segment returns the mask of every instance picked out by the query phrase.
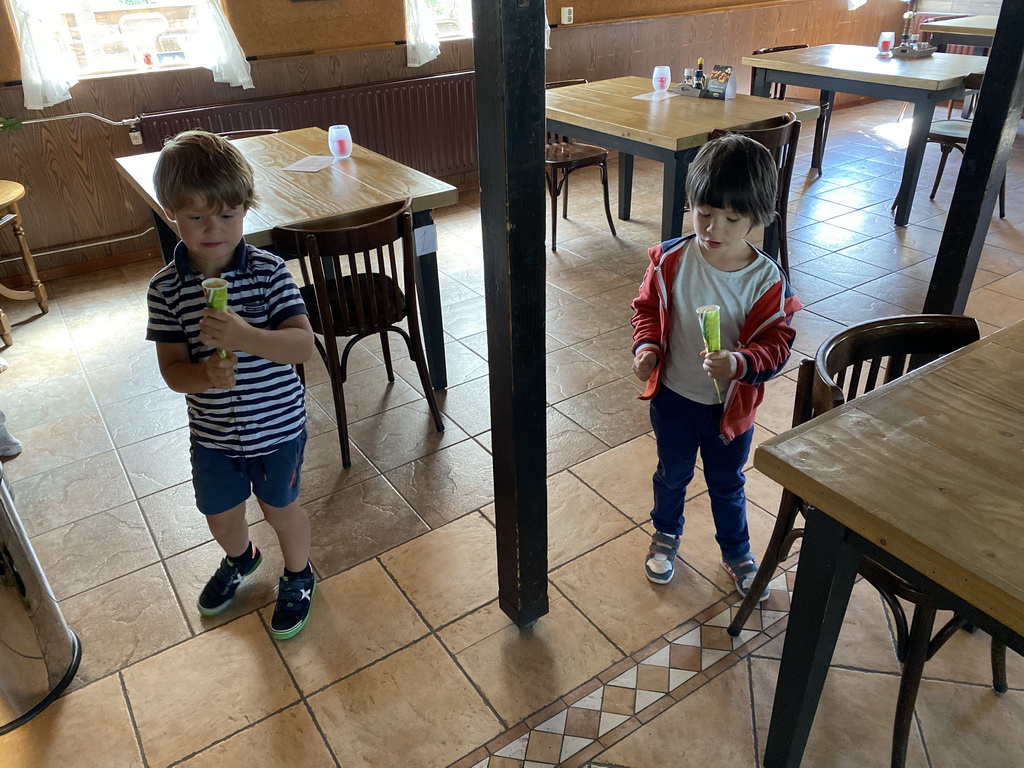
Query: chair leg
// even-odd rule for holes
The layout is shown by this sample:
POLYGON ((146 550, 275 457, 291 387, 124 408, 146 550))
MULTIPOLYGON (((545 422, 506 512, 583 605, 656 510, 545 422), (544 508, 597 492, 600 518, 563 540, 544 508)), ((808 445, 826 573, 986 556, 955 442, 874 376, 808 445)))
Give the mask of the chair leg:
POLYGON ((600 165, 601 170, 604 199, 604 203, 607 220, 613 237, 617 237, 612 215, 610 208, 610 200, 608 178, 608 173, 607 162, 600 165))
POLYGON ((1000 186, 999 195, 999 215, 1000 219, 1005 218, 1005 174, 1000 186))
POLYGON ((907 751, 914 710, 929 646, 936 610, 931 606, 920 604, 915 607, 911 630, 909 635, 907 652, 900 683, 894 725, 891 758, 891 768, 905 768, 907 751))
POLYGON ((941 155, 934 184, 929 199, 934 199, 941 180, 948 157, 952 150, 954 145, 946 144, 940 145, 941 155))
POLYGON ((381 331, 380 336, 382 349, 388 381, 391 383, 395 382, 392 360, 387 331, 381 331))
POLYGON ((1007 692, 1008 688, 1006 674, 1006 648, 1005 644, 993 639, 991 643, 991 657, 993 672, 993 687, 996 692, 1001 694, 1007 692))
POLYGON ((4 346, 10 346, 13 342, 12 327, 8 316, 0 307, 0 339, 2 339, 4 346))
POLYGON ((789 491, 785 490, 770 541, 765 551, 757 574, 746 596, 738 608, 737 613, 728 627, 728 635, 737 637, 754 609, 758 605, 760 596, 771 579, 780 561, 780 556, 785 542, 795 525, 799 507, 797 497, 789 491))
POLYGON ((549 195, 551 199, 551 251, 557 251, 556 238, 558 211, 558 187, 556 175, 558 171, 548 171, 548 181, 549 195))
POLYGON ((897 123, 901 122, 904 116, 909 105, 909 102, 903 102, 901 109, 897 118, 897 123))
POLYGON ((315 344, 323 359, 329 375, 335 408, 339 434, 339 440, 343 469, 351 469, 351 460, 347 424, 347 415, 343 387, 346 378, 345 374, 348 348, 346 348, 344 357, 339 358, 336 340, 329 340, 322 344, 317 337, 313 337, 315 344))
POLYGON ((409 335, 406 340, 410 356, 416 364, 422 388, 433 418, 437 432, 444 432, 444 425, 433 387, 430 379, 418 323, 413 315, 414 308, 410 308, 409 316, 409 335))
POLYGON ((19 206, 15 203, 11 203, 10 209, 14 216, 13 231, 18 243, 22 259, 30 280, 31 288, 27 293, 32 295, 43 314, 48 313, 48 299, 45 287, 39 279, 34 259, 28 246, 26 234, 22 226, 19 206))
POLYGON ((565 171, 562 183, 563 205, 562 214, 562 218, 567 218, 568 198, 569 176, 570 175, 569 171, 565 171))
POLYGON ((351 468, 351 462, 350 449, 347 425, 347 418, 343 388, 343 383, 340 379, 339 372, 331 372, 332 388, 339 434, 339 439, 342 458, 342 465, 345 470, 351 468))

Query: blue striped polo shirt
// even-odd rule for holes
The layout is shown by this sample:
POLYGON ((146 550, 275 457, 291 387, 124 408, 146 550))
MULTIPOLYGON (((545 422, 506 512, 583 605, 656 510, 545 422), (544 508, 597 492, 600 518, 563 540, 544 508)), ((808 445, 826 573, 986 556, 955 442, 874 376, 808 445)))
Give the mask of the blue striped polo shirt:
MULTIPOLYGON (((236 386, 229 390, 209 389, 200 393, 186 395, 192 438, 200 444, 235 457, 251 457, 271 453, 280 444, 295 438, 303 431, 306 417, 303 388, 292 366, 273 362, 244 352, 237 352, 236 386)), ((228 307, 256 328, 273 329, 290 317, 308 312, 291 274, 280 258, 240 241, 230 268, 220 275, 228 284, 228 307)), ((201 283, 203 276, 190 265, 186 245, 178 242, 173 261, 152 277, 148 292, 149 318, 146 339, 157 342, 187 344, 191 362, 203 363, 215 350, 199 342, 199 325, 206 302, 201 283)))

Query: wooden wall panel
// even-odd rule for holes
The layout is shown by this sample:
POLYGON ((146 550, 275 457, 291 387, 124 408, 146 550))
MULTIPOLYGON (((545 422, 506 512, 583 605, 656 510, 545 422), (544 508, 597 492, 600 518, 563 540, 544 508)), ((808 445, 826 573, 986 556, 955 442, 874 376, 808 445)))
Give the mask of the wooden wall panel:
MULTIPOLYGON (((726 6, 733 8, 744 6, 765 6, 773 4, 762 0, 575 0, 571 1, 553 0, 547 3, 547 15, 551 24, 559 24, 560 6, 573 6, 574 25, 583 25, 610 21, 667 16, 721 9, 726 6)), ((802 0, 783 0, 783 2, 798 2, 802 0)))
MULTIPOLYGON (((594 80, 624 75, 648 76, 655 65, 668 63, 677 75, 703 54, 707 63, 736 63, 756 47, 795 42, 818 44, 829 42, 874 43, 880 29, 892 29, 906 5, 898 0, 877 0, 852 13, 838 0, 787 0, 783 2, 727 11, 554 29, 547 57, 548 80, 584 77, 594 80)), ((141 151, 130 143, 127 129, 84 118, 27 125, 21 131, 0 133, 0 177, 18 180, 30 190, 22 205, 30 245, 36 253, 141 232, 152 226, 149 211, 120 179, 113 158, 141 151)), ((391 45, 333 53, 253 61, 254 91, 214 83, 208 70, 158 71, 129 76, 84 80, 75 87, 73 99, 41 113, 25 113, 20 87, 0 88, 0 115, 21 118, 90 112, 118 120, 144 112, 221 103, 347 85, 370 83, 473 69, 472 40, 444 43, 441 58, 419 69, 406 68, 404 46, 391 45)), ((38 258, 41 270, 63 267, 157 246, 153 233, 124 242, 79 248, 38 258)), ((0 258, 14 253, 13 243, 0 235, 0 258)), ((740 88, 746 90, 750 70, 739 69, 740 88)), ((0 265, 0 278, 14 273, 15 265, 0 265)))
POLYGON ((289 0, 224 0, 226 11, 240 44, 247 55, 260 57, 294 53, 308 53, 389 43, 405 39, 404 14, 404 0, 375 0, 371 2, 352 2, 348 0, 320 0, 296 3, 289 0), (274 30, 269 36, 266 30, 274 30))

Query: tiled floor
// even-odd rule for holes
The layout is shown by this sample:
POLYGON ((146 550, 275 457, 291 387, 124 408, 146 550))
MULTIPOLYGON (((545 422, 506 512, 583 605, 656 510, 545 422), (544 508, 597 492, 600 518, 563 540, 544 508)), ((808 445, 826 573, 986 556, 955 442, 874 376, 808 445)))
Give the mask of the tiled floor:
MULTIPOLYGON (((223 617, 202 619, 194 602, 220 556, 190 495, 185 407, 160 381, 151 345, 143 340, 145 284, 156 262, 51 283, 51 313, 38 317, 30 303, 6 303, 16 324, 0 404, 26 450, 5 465, 24 523, 69 624, 83 640, 83 663, 69 693, 25 726, 0 738, 3 768, 221 766, 539 768, 543 766, 756 766, 763 752, 793 573, 778 576, 772 596, 736 641, 724 632, 735 595, 717 562, 706 492, 695 479, 677 578, 657 588, 642 576, 655 445, 630 367, 629 306, 659 228, 660 168, 637 161, 633 220, 620 223, 617 240, 607 233, 596 177, 574 176, 571 220, 559 223, 559 252, 549 253, 547 326, 550 612, 531 629, 518 631, 497 608, 478 195, 437 213, 450 386, 440 397, 448 429, 434 433, 409 360, 398 362, 399 379, 389 388, 372 346, 353 356, 347 385, 354 463, 341 471, 333 407, 322 366, 308 370, 310 430, 302 498, 314 524, 314 563, 321 578, 312 619, 300 637, 276 645, 266 629, 280 557, 273 532, 252 506, 252 535, 269 560, 223 617)), ((955 181, 955 164, 933 203, 926 198, 939 151, 930 148, 910 227, 894 230, 889 212, 909 123, 895 124, 900 104, 883 103, 836 112, 823 178, 807 175, 808 155, 798 159, 790 226, 794 285, 808 307, 796 317, 798 353, 812 353, 832 331, 865 318, 919 311, 955 181)), ((998 698, 989 687, 987 640, 961 633, 927 665, 910 745, 910 766, 1019 766, 1024 747, 1024 663, 1011 653, 1008 693, 998 698)), ((886 766, 898 679, 891 626, 877 595, 863 583, 855 591, 804 764, 811 766, 886 766)), ((1006 220, 993 220, 968 309, 988 332, 1024 317, 1024 146, 1011 159, 1006 220)), ((755 550, 766 545, 781 491, 773 482, 749 472, 750 519, 755 550)), ((788 427, 794 387, 791 373, 772 382, 758 417, 757 441, 788 427)))

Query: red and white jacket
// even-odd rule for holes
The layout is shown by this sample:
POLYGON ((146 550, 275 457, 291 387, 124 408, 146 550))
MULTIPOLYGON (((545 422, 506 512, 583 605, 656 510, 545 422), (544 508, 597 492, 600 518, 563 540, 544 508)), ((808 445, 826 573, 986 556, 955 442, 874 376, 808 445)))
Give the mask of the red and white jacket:
MULTIPOLYGON (((721 425, 721 436, 727 443, 753 426, 756 409, 763 399, 764 383, 782 371, 790 355, 796 331, 790 326, 793 314, 803 306, 793 291, 783 270, 778 266, 779 279, 755 302, 742 326, 734 355, 737 363, 737 372, 727 391, 721 425)), ((652 350, 658 355, 658 362, 639 399, 650 400, 657 392, 669 342, 672 290, 678 262, 694 234, 664 242, 649 249, 650 264, 641 284, 638 298, 633 301, 634 355, 645 350, 652 350)))

